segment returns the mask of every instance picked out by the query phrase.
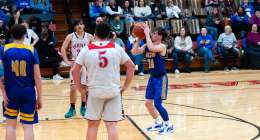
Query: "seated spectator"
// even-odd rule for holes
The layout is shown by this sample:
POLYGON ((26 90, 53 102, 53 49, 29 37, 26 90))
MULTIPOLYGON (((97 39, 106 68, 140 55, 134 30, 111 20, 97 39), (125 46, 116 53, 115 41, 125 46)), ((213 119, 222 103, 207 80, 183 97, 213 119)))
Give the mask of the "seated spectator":
POLYGON ((96 18, 100 16, 101 16, 102 13, 106 13, 106 8, 103 2, 103 0, 96 0, 95 4, 92 5, 89 10, 89 15, 91 19, 91 21, 94 21, 92 22, 96 21, 96 18))
POLYGON ((122 39, 124 38, 124 33, 123 35, 124 31, 124 25, 123 21, 120 20, 120 15, 116 15, 118 14, 114 15, 113 20, 110 21, 111 27, 112 27, 112 31, 115 32, 118 37, 122 39))
POLYGON ((122 40, 123 39, 118 38, 115 32, 112 32, 111 37, 112 35, 111 41, 112 41, 120 46, 125 50, 126 49, 126 45, 125 44, 122 40))
POLYGON ((166 9, 165 5, 161 3, 161 0, 155 0, 154 3, 155 4, 150 5, 152 11, 152 15, 154 19, 163 19, 167 17, 166 13, 166 9))
POLYGON ((52 10, 50 0, 30 0, 30 4, 31 8, 37 10, 42 11, 42 13, 46 13, 54 11, 52 10))
POLYGON ((197 37, 198 53, 198 55, 204 58, 204 70, 207 74, 209 72, 210 68, 210 62, 214 60, 212 52, 212 49, 214 46, 213 40, 211 35, 207 34, 207 30, 206 28, 202 28, 201 30, 201 34, 197 37))
POLYGON ((239 54, 237 49, 236 48, 237 44, 237 40, 233 32, 232 33, 232 28, 230 26, 226 26, 225 28, 225 32, 220 35, 217 41, 219 48, 220 46, 221 53, 223 57, 224 67, 225 67, 224 70, 227 71, 231 68, 231 70, 238 70, 237 66, 237 62, 239 54), (228 65, 228 64, 229 55, 231 55, 232 59, 232 64, 230 68, 228 65))
POLYGON ((254 16, 252 18, 252 24, 257 24, 255 25, 260 26, 260 11, 256 11, 254 16))
POLYGON ((213 7, 218 7, 219 5, 219 0, 205 0, 205 6, 206 10, 208 13, 212 13, 213 9, 213 7))
POLYGON ((33 46, 38 42, 39 38, 37 34, 31 29, 29 29, 29 26, 27 22, 23 21, 21 24, 27 28, 27 33, 24 39, 24 44, 33 46))
MULTIPOLYGON (((128 39, 127 42, 127 46, 126 51, 127 53, 134 63, 136 67, 135 68, 138 73, 139 76, 144 76, 144 63, 143 65, 144 54, 133 55, 131 52, 132 49, 134 44, 139 43, 136 45, 142 46, 144 45, 144 41, 143 40, 139 40, 138 38, 133 35, 134 34, 131 34, 128 39)), ((132 33, 133 27, 134 26, 131 26, 130 31, 132 33)))
POLYGON ((231 16, 232 29, 234 29, 234 32, 237 33, 237 32, 241 33, 241 37, 243 38, 245 37, 245 33, 248 29, 249 23, 249 18, 245 13, 242 7, 239 7, 237 11, 234 15, 231 16))
POLYGON ((133 23, 134 21, 133 16, 134 18, 133 7, 131 5, 130 0, 125 0, 123 7, 123 16, 125 20, 125 23, 133 23))
POLYGON ((63 78, 58 74, 58 70, 60 63, 62 60, 60 56, 56 50, 55 51, 55 46, 53 46, 53 42, 49 42, 51 41, 47 38, 51 38, 48 36, 48 32, 44 31, 41 33, 41 37, 39 41, 35 46, 39 55, 40 65, 41 68, 50 68, 51 66, 53 73, 53 80, 63 80, 63 78))
POLYGON ((109 0, 109 4, 106 8, 107 13, 111 16, 115 15, 116 14, 121 16, 123 13, 123 12, 120 6, 118 5, 117 4, 115 0, 109 0))
POLYGON ((150 6, 146 5, 146 4, 145 0, 138 0, 138 5, 134 7, 134 15, 137 21, 145 21, 149 19, 149 17, 150 19, 152 14, 150 6))
POLYGON ((243 0, 241 6, 244 10, 246 15, 250 18, 254 15, 254 9, 253 5, 252 5, 247 1, 249 0, 243 0))
POLYGON ((166 11, 167 18, 171 19, 172 18, 179 18, 179 16, 181 12, 180 8, 176 5, 173 4, 173 0, 167 0, 166 11))
POLYGON ((253 24, 252 27, 251 33, 250 31, 247 35, 247 46, 248 48, 246 49, 255 48, 259 48, 260 46, 260 33, 258 31, 258 26, 255 24, 253 24))
POLYGON ((11 16, 10 20, 9 20, 8 24, 9 30, 14 24, 18 24, 22 23, 22 18, 20 16, 20 12, 21 11, 17 10, 16 11, 15 10, 11 16))
POLYGON ((208 30, 209 34, 211 34, 214 40, 216 40, 219 34, 223 32, 223 27, 224 29, 223 22, 223 15, 222 15, 220 10, 218 9, 220 8, 214 7, 213 10, 213 12, 208 15, 206 21, 206 26, 208 30))
POLYGON ((186 35, 186 33, 185 28, 182 28, 180 32, 180 36, 175 37, 174 46, 175 47, 172 54, 173 56, 174 67, 174 71, 175 73, 179 73, 179 62, 180 60, 184 60, 185 62, 185 69, 184 67, 185 72, 189 73, 191 72, 189 67, 191 63, 192 46, 192 42, 191 37, 186 35))

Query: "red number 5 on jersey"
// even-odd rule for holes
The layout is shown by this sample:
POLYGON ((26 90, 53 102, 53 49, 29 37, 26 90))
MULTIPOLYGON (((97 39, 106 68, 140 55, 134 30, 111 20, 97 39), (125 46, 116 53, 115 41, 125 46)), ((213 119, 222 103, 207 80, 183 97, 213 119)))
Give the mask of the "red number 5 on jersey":
POLYGON ((106 51, 102 51, 100 52, 99 53, 99 65, 102 69, 103 68, 107 67, 108 63, 108 59, 103 55, 106 54, 106 51))

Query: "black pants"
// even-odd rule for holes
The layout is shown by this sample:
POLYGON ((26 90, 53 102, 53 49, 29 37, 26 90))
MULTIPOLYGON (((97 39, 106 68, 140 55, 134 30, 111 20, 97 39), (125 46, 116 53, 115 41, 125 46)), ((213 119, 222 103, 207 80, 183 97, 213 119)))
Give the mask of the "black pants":
POLYGON ((40 58, 40 67, 43 68, 52 68, 53 75, 54 75, 58 74, 58 70, 60 62, 60 59, 56 57, 49 57, 45 58, 40 58))
POLYGON ((228 58, 230 58, 229 55, 231 55, 232 61, 232 67, 233 67, 237 66, 237 62, 239 54, 235 49, 234 47, 233 47, 229 49, 227 49, 223 47, 221 47, 221 50, 223 57, 224 66, 227 67, 228 67, 228 58))

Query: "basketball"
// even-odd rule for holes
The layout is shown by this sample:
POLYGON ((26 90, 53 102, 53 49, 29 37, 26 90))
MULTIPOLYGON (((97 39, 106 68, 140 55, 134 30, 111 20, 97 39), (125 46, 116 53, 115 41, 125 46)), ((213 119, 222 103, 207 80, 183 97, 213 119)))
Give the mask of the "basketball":
POLYGON ((133 32, 133 36, 134 35, 140 39, 145 39, 144 28, 143 30, 144 26, 144 23, 142 22, 137 22, 139 23, 135 23, 133 29, 132 34, 133 32))

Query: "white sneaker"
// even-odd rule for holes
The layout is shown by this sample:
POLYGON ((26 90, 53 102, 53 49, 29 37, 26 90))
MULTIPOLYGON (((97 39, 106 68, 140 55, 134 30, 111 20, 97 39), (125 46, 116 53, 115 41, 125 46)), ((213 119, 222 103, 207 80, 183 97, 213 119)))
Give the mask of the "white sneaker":
POLYGON ((175 74, 179 74, 180 72, 177 68, 175 71, 175 74))
POLYGON ((138 71, 138 65, 135 65, 135 71, 138 71))
POLYGON ((63 80, 65 79, 58 74, 57 74, 53 76, 53 80, 63 80))
POLYGON ((156 123, 158 122, 155 123, 151 126, 146 129, 148 132, 154 131, 158 131, 162 129, 163 125, 163 123, 156 123))
POLYGON ((166 134, 173 133, 175 129, 174 129, 173 125, 169 125, 168 127, 168 125, 164 125, 159 131, 159 134, 162 135, 166 134))
POLYGON ((140 76, 144 76, 144 74, 145 73, 141 72, 137 74, 140 76))

